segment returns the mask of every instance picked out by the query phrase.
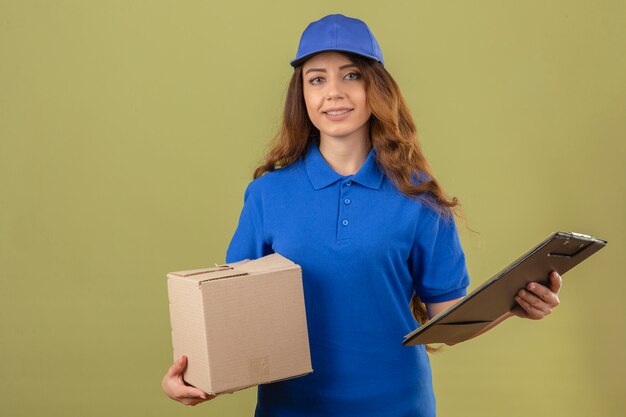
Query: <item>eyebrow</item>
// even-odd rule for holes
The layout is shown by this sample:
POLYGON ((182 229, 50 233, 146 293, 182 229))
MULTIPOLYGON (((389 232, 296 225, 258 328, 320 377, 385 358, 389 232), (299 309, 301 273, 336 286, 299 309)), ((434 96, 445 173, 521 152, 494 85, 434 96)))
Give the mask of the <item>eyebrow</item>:
MULTIPOLYGON (((310 72, 327 72, 326 69, 322 68, 309 68, 305 73, 305 75, 309 73, 310 72)), ((350 64, 346 64, 339 67, 340 70, 344 69, 348 67, 355 67, 357 66, 353 63, 348 63, 350 64)))

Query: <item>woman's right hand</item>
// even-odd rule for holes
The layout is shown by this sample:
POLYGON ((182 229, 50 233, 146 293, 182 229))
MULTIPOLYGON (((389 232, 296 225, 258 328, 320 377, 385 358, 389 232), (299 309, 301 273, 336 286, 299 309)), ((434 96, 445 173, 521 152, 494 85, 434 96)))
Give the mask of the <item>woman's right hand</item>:
POLYGON ((180 359, 174 362, 165 375, 162 382, 162 388, 166 395, 172 399, 186 405, 193 406, 216 397, 214 395, 210 395, 192 386, 186 384, 183 379, 183 374, 187 364, 187 357, 183 355, 180 359))

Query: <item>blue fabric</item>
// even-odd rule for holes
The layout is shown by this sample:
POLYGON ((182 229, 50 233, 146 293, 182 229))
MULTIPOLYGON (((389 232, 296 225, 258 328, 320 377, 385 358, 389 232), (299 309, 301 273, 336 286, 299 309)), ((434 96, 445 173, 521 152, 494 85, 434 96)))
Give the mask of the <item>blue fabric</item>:
POLYGON ((342 176, 331 168, 320 153, 316 141, 312 141, 305 157, 291 165, 266 174, 250 183, 245 193, 244 204, 238 226, 227 251, 226 262, 257 258, 275 251, 302 266, 307 321, 310 341, 313 373, 306 376, 259 386, 256 416, 288 417, 303 416, 381 417, 435 416, 435 409, 430 364, 423 346, 402 347, 403 336, 419 326, 411 314, 408 304, 414 291, 426 302, 440 302, 464 296, 469 282, 464 256, 453 219, 444 219, 426 203, 400 193, 378 168, 373 149, 358 172, 352 176, 342 176))
POLYGON ((339 14, 323 16, 320 20, 310 23, 301 36, 296 57, 289 63, 294 67, 300 64, 317 53, 325 51, 341 51, 354 53, 384 63, 381 49, 373 34, 365 22, 339 14))

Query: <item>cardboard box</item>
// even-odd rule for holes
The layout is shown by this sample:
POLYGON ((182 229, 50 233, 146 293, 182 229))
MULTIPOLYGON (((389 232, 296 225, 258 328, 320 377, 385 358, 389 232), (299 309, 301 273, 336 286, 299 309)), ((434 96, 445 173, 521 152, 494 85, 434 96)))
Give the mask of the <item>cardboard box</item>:
POLYGON ((204 269, 168 273, 168 289, 174 360, 185 354, 189 358, 184 380, 210 394, 231 392, 255 385, 301 376, 312 372, 300 266, 278 254, 274 254, 252 261, 245 261, 204 269))

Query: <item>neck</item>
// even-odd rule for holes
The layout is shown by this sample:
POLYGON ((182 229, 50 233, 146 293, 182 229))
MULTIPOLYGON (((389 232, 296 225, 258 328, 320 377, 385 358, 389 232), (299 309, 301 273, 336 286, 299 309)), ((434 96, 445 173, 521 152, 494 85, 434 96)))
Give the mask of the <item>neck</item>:
POLYGON ((367 134, 353 135, 342 137, 334 137, 320 134, 320 144, 319 148, 320 152, 328 164, 338 173, 343 176, 353 175, 358 171, 365 161, 371 148, 371 143, 367 134))

